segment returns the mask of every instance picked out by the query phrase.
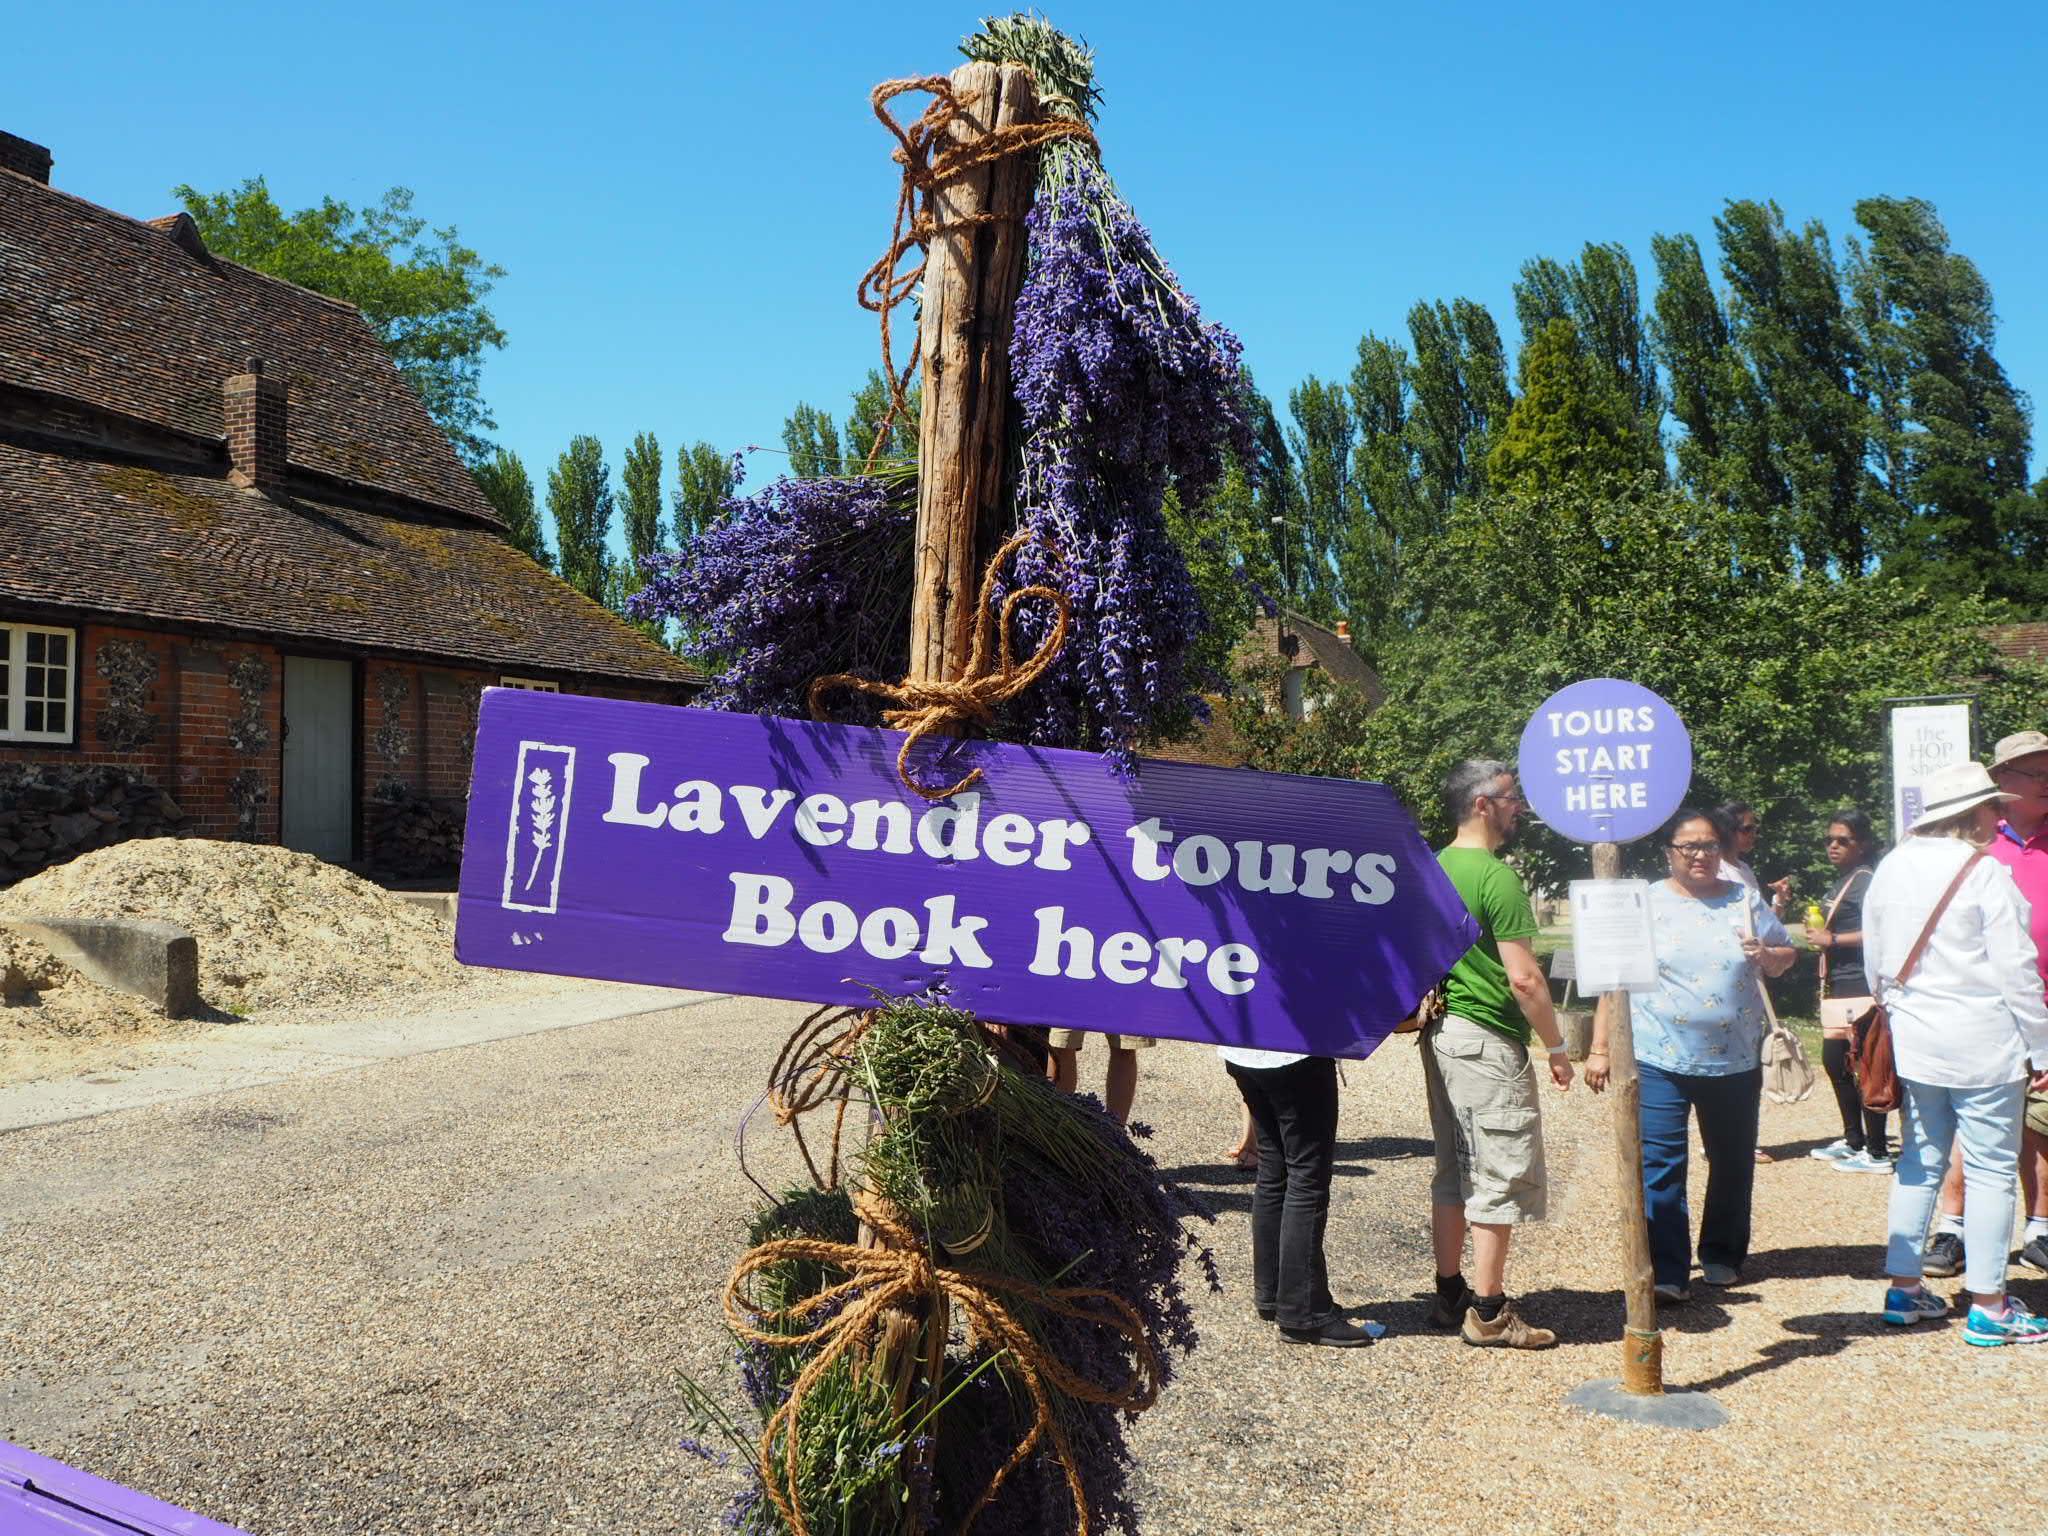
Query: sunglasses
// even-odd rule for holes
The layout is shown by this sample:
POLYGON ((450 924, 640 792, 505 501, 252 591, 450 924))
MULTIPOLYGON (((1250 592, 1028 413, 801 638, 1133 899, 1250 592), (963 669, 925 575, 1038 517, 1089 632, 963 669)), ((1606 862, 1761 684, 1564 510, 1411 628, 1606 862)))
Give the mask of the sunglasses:
POLYGON ((1853 837, 1846 837, 1830 835, 1824 838, 1824 844, 1831 846, 1854 846, 1859 840, 1853 837))

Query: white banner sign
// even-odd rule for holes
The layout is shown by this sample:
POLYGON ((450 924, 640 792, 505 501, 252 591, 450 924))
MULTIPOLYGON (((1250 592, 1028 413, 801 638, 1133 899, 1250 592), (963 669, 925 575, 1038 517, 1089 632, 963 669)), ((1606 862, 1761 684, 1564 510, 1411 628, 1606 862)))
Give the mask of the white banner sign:
POLYGON ((1971 744, 1971 704, 1967 701, 1898 706, 1891 711, 1893 827, 1895 841, 1904 837, 1923 813, 1922 785, 1927 776, 1940 768, 1969 759, 1971 744))

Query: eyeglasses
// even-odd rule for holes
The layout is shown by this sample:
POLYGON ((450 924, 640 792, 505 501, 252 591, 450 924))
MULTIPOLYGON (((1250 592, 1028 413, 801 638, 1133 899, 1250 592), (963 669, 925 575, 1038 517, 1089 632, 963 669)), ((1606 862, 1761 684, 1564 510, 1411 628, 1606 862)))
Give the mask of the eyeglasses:
POLYGON ((1669 845, 1672 851, 1684 857, 1697 859, 1720 855, 1721 845, 1717 842, 1695 842, 1669 845))
POLYGON ((2009 765, 1998 770, 1995 776, 2025 779, 2038 784, 2048 783, 2048 770, 2016 767, 2009 765))
POLYGON ((1824 844, 1831 846, 1854 846, 1860 840, 1854 837, 1838 836, 1830 835, 1824 838, 1824 844))

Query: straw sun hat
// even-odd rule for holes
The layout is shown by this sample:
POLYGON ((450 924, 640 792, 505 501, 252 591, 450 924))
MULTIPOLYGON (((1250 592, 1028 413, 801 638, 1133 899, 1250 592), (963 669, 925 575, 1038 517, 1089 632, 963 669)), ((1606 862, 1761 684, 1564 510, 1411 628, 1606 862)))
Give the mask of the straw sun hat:
POLYGON ((2019 797, 1999 790, 1985 767, 1973 760, 1948 765, 1928 775, 1921 783, 1923 802, 1921 816, 1924 821, 1931 822, 1952 817, 1988 801, 2009 801, 2019 797))

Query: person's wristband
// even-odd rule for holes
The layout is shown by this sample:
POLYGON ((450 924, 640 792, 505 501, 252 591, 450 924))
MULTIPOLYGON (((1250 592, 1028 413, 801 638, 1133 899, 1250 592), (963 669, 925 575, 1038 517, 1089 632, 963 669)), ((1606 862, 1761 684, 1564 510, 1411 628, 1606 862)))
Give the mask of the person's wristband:
POLYGON ((1569 1048, 1567 1044, 1561 1042, 1560 1044, 1546 1047, 1547 1053, 1552 1057, 1569 1055, 1569 1048))

